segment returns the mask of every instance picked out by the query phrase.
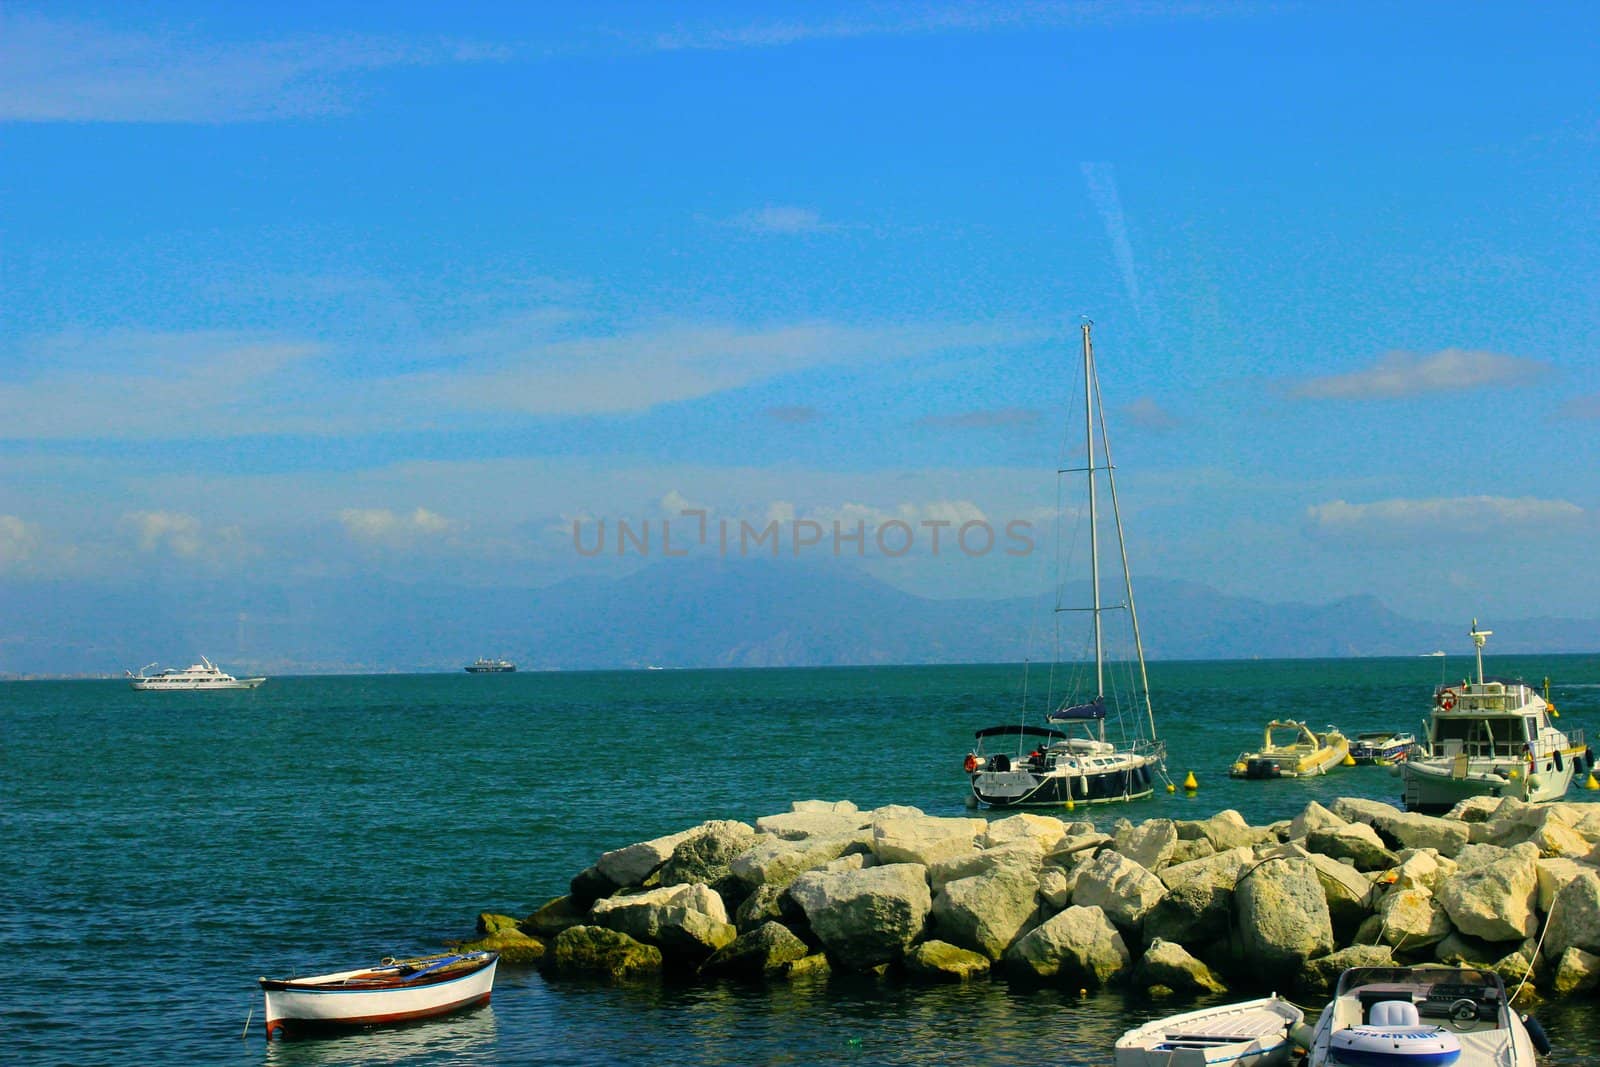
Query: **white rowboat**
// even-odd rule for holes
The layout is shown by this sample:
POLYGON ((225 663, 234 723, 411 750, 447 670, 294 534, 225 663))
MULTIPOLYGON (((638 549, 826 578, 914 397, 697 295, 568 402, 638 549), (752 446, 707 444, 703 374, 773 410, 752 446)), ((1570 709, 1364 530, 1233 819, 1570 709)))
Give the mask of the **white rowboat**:
POLYGON ((294 1031, 391 1024, 442 1015, 489 1003, 498 957, 493 951, 382 961, 378 966, 314 976, 258 980, 265 995, 266 1036, 294 1031))
POLYGON ((1116 1067, 1204 1067, 1215 1064, 1227 1064, 1231 1067, 1266 1067, 1290 1062, 1295 1043, 1292 1033, 1304 1020, 1303 1011, 1288 1001, 1275 995, 1253 1001, 1215 1006, 1155 1020, 1124 1034, 1115 1044, 1116 1067))

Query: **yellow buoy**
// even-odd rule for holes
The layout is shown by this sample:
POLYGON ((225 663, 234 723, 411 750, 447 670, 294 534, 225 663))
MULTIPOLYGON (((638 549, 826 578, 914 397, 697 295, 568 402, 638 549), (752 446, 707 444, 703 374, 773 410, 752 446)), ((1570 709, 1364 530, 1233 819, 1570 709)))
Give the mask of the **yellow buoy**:
POLYGON ((1596 776, 1591 772, 1588 776, 1584 784, 1584 788, 1588 790, 1595 790, 1600 789, 1600 781, 1597 781, 1596 776))
POLYGON ((1520 777, 1520 774, 1518 770, 1512 767, 1509 772, 1509 778, 1514 780, 1520 777))
POLYGON ((1170 794, 1175 793, 1176 789, 1175 785, 1169 781, 1166 785, 1166 791, 1170 794))
POLYGON ((1347 752, 1342 762, 1342 765, 1347 767, 1356 765, 1354 758, 1347 752))
POLYGON ((1075 809, 1075 804, 1073 800, 1069 797, 1065 803, 1065 809, 1071 811, 1075 809))
POLYGON ((1192 769, 1187 775, 1183 784, 1184 789, 1188 791, 1194 791, 1198 789, 1198 783, 1192 769))

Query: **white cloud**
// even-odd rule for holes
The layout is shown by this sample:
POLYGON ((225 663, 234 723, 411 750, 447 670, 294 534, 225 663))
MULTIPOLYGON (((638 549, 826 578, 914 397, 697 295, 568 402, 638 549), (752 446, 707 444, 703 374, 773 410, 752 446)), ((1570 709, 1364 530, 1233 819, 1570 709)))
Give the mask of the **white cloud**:
POLYGON ((990 32, 1039 28, 1110 25, 1134 19, 1198 19, 1251 13, 1252 5, 1177 1, 1130 4, 1110 0, 1033 0, 1026 2, 983 4, 913 4, 890 6, 859 6, 843 16, 771 20, 732 26, 680 26, 654 35, 645 42, 647 48, 662 51, 747 49, 783 47, 812 41, 963 32, 990 32))
POLYGON ((293 396, 307 363, 323 351, 313 343, 222 331, 168 333, 132 330, 71 331, 30 342, 15 360, 23 369, 0 386, 0 437, 19 439, 165 438, 243 435, 306 428, 302 412, 274 405, 293 396))
POLYGON ((364 544, 394 547, 404 547, 451 532, 458 524, 423 507, 418 507, 408 514, 398 513, 388 508, 347 508, 339 511, 338 518, 346 533, 351 539, 364 544))
POLYGON ((1181 420, 1164 408, 1152 398, 1142 396, 1121 407, 1120 411, 1132 424, 1145 429, 1162 431, 1175 429, 1181 425, 1181 420))
POLYGON ((1307 508, 1307 520, 1314 532, 1336 536, 1468 538, 1518 529, 1524 533, 1549 532, 1584 519, 1584 509, 1567 501, 1527 497, 1513 498, 1486 496, 1416 499, 1392 499, 1357 505, 1341 499, 1307 508))
POLYGON ((790 205, 768 205, 761 208, 743 213, 730 220, 730 225, 756 234, 790 235, 823 232, 838 229, 837 225, 824 222, 819 212, 813 209, 790 205))
POLYGON ((206 123, 270 120, 343 111, 354 94, 347 83, 356 75, 391 68, 480 62, 506 58, 508 50, 497 46, 450 40, 419 41, 361 35, 309 35, 260 41, 209 40, 192 32, 123 30, 102 24, 24 14, 0 14, 0 121, 59 122, 151 122, 206 123))
POLYGON ((1451 348, 1425 355, 1398 351, 1387 353, 1372 366, 1356 372, 1308 379, 1292 387, 1292 395, 1314 399, 1358 399, 1403 397, 1492 386, 1510 387, 1530 384, 1552 369, 1547 362, 1505 354, 1451 348))
POLYGON ((997 325, 901 325, 861 327, 815 322, 756 328, 693 324, 666 324, 613 335, 538 340, 445 375, 432 373, 391 381, 386 387, 436 411, 441 400, 465 410, 504 410, 529 415, 587 415, 643 411, 664 404, 686 401, 816 367, 923 357, 964 347, 1003 344, 1020 339, 1021 330, 997 325))
POLYGON ((246 539, 242 529, 235 524, 211 525, 188 513, 159 510, 125 512, 119 524, 122 529, 132 533, 139 551, 146 554, 165 554, 182 560, 210 563, 234 561, 258 554, 259 549, 246 539))
POLYGON ((39 551, 42 541, 42 534, 38 527, 14 515, 0 514, 0 571, 11 570, 29 562, 39 551))

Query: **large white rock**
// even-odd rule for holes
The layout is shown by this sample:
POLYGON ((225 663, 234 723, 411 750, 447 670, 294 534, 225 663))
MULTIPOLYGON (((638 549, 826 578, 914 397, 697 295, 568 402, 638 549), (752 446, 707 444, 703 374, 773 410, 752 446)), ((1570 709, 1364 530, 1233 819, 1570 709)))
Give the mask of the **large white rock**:
POLYGON ((1336 828, 1347 824, 1347 820, 1337 815, 1313 799, 1292 821, 1289 832, 1290 839, 1298 839, 1306 837, 1312 830, 1336 828))
POLYGON ((1470 833, 1467 824, 1414 812, 1397 812, 1379 819, 1373 824, 1380 833, 1397 842, 1400 848, 1433 848, 1443 856, 1453 857, 1469 843, 1470 833))
POLYGON ((962 853, 928 865, 931 890, 936 894, 949 882, 978 875, 1002 867, 1022 869, 1028 871, 1032 877, 1037 877, 1043 858, 1040 842, 1036 839, 1020 838, 996 847, 962 853))
POLYGON ((1600 874, 1585 870, 1557 892, 1548 913, 1545 934, 1545 944, 1542 954, 1545 958, 1559 958, 1568 948, 1575 947, 1600 955, 1600 874))
POLYGON ((827 801, 815 799, 793 801, 790 809, 794 812, 828 813, 853 815, 859 812, 858 806, 849 800, 833 801, 827 801))
POLYGON ((1537 932, 1539 924, 1536 908, 1538 896, 1537 849, 1531 844, 1524 844, 1506 852, 1503 857, 1471 869, 1465 869, 1438 885, 1437 899, 1457 930, 1466 935, 1489 941, 1520 940, 1537 932))
POLYGON ((1066 824, 1059 818, 1028 813, 1020 813, 988 823, 977 839, 978 846, 983 849, 990 849, 1021 840, 1037 842, 1041 854, 1049 852, 1059 844, 1067 832, 1066 824))
POLYGON ((1141 824, 1122 827, 1115 833, 1113 846, 1116 851, 1148 871, 1155 872, 1169 864, 1179 839, 1175 822, 1169 819, 1160 818, 1149 820, 1141 824))
POLYGON ((1146 989, 1157 986, 1188 994, 1224 992, 1226 987, 1207 965, 1193 956, 1182 946, 1176 943, 1158 939, 1149 945, 1136 967, 1137 982, 1146 989))
POLYGON ((803 840, 815 837, 834 837, 851 834, 866 827, 869 821, 859 813, 847 812, 805 810, 760 817, 756 822, 756 831, 786 840, 803 840))
POLYGON ((1433 849, 1408 849, 1400 852, 1401 864, 1392 871, 1395 877, 1393 885, 1399 888, 1422 888, 1432 892, 1440 881, 1453 875, 1458 868, 1456 861, 1443 858, 1433 849))
POLYGON ((753 888, 766 884, 786 885, 802 872, 821 867, 848 851, 870 850, 871 839, 865 830, 851 834, 828 837, 810 837, 794 841, 779 839, 758 844, 735 857, 730 864, 731 873, 747 886, 753 888))
POLYGON ((1413 951, 1437 943, 1450 934, 1452 929, 1448 916, 1433 895, 1424 889, 1395 889, 1387 892, 1379 904, 1377 915, 1382 919, 1382 942, 1397 949, 1413 951))
POLYGON ((1308 959, 1330 953, 1334 946, 1331 919, 1324 891, 1316 870, 1308 860, 1292 857, 1262 861, 1238 878, 1234 891, 1241 947, 1246 958, 1258 965, 1260 974, 1291 977, 1300 971, 1308 959))
POLYGON ((1568 858, 1541 858, 1536 864, 1538 883, 1538 908, 1541 913, 1548 915, 1557 894, 1567 883, 1582 875, 1586 871, 1594 870, 1588 865, 1568 858))
POLYGON ((933 900, 932 913, 934 928, 941 940, 982 953, 992 960, 999 960, 1035 914, 1038 872, 1015 867, 999 867, 983 874, 948 882, 933 900))
POLYGON ((884 864, 915 863, 927 866, 949 859, 965 856, 977 850, 976 838, 988 825, 985 820, 976 818, 902 817, 875 817, 872 823, 873 851, 884 864))
POLYGON ((1162 880, 1131 859, 1115 851, 1108 850, 1100 853, 1079 871, 1072 897, 1075 904, 1100 908, 1120 929, 1137 930, 1146 915, 1167 893, 1162 880))
POLYGON ((900 959, 911 945, 922 937, 932 905, 924 865, 907 863, 892 863, 856 871, 827 872, 809 871, 799 875, 789 888, 790 897, 799 905, 830 958, 849 968, 865 969, 900 959))
POLYGON ((619 887, 641 886, 647 877, 670 858, 677 845, 698 832, 698 827, 634 844, 602 854, 595 864, 601 874, 619 887))
POLYGON ((1330 919, 1336 931, 1353 932, 1371 911, 1375 904, 1377 894, 1371 881, 1351 865, 1324 855, 1312 853, 1307 857, 1314 868, 1328 905, 1330 919))
POLYGON ((1399 859, 1384 844, 1373 827, 1364 823, 1346 823, 1338 826, 1313 828, 1305 837, 1305 847, 1311 851, 1336 859, 1349 859, 1361 870, 1368 871, 1385 869, 1396 864, 1399 859))
POLYGON ((1016 973, 1037 978, 1056 978, 1072 983, 1097 986, 1106 984, 1129 967, 1130 954, 1115 926, 1100 908, 1074 905, 1069 907, 1017 940, 1005 955, 1006 966, 1016 973))
POLYGON ((641 943, 657 945, 667 958, 678 958, 698 963, 737 938, 737 930, 730 924, 722 898, 705 884, 667 886, 634 894, 621 895, 597 901, 589 913, 594 924, 628 935, 641 943))
POLYGON ((761 841, 758 834, 746 823, 727 820, 717 820, 702 824, 676 845, 671 855, 657 872, 657 880, 664 885, 704 883, 714 885, 729 876, 732 859, 761 841))

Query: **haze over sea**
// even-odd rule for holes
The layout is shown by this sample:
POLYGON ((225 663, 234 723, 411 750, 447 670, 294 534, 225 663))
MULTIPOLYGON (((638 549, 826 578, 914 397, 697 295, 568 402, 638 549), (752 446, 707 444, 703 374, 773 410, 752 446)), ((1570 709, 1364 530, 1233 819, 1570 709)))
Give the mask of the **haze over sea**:
MULTIPOLYGON (((0 914, 0 948, 13 967, 0 989, 0 1059, 31 1064, 123 1062, 322 1064, 377 1063, 1107 1063, 1114 1036, 1143 1018, 1176 1009, 1131 995, 991 984, 932 988, 840 977, 811 984, 605 985, 569 980, 548 984, 535 970, 502 966, 490 1008, 450 1020, 319 1041, 262 1042, 257 975, 326 970, 436 948, 468 933, 479 910, 525 914, 555 895, 602 851, 715 818, 752 820, 807 797, 915 805, 934 815, 964 814, 961 763, 974 729, 1018 715, 1022 669, 1000 666, 277 678, 255 692, 137 694, 118 681, 0 683, 0 816, 8 873, 0 914)), ((1151 682, 1175 777, 1195 771, 1200 791, 1073 814, 1079 818, 1197 818, 1231 806, 1256 823, 1292 816, 1310 800, 1349 795, 1395 800, 1400 784, 1385 768, 1348 768, 1308 782, 1231 782, 1225 766, 1275 715, 1354 730, 1418 725, 1433 685, 1468 672, 1467 657, 1151 664, 1151 682)), ((1489 673, 1552 680, 1552 697, 1568 729, 1600 725, 1600 655, 1488 657, 1489 673)), ((1541 1009, 1559 1064, 1582 1064, 1600 1052, 1600 1014, 1588 1000, 1541 1009)))

